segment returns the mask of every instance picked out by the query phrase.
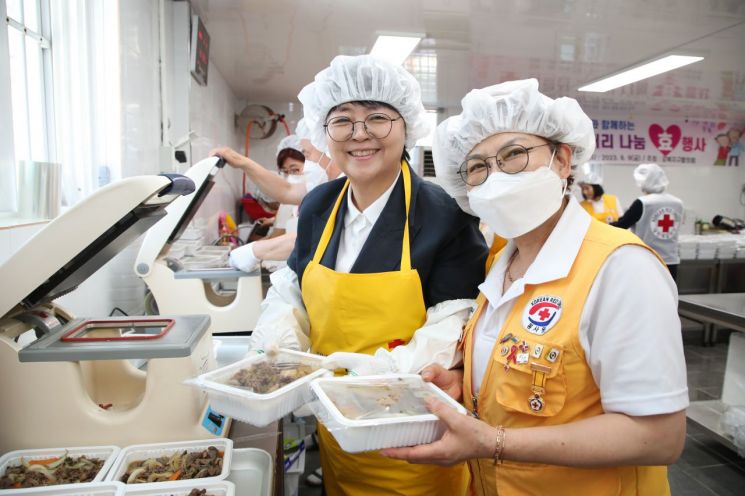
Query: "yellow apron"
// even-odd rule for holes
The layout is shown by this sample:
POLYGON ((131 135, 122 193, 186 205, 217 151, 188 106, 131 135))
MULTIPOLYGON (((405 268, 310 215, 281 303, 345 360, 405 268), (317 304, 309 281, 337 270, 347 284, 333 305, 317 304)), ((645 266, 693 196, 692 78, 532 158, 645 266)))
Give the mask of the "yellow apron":
MULTIPOLYGON (((620 246, 630 244, 645 246, 637 237, 625 230, 616 229, 593 220, 570 272, 566 278, 537 285, 529 285, 515 303, 495 345, 477 399, 472 394, 472 374, 473 334, 475 325, 488 302, 482 293, 478 298, 478 308, 464 330, 464 404, 470 411, 476 410, 480 418, 492 426, 501 424, 508 428, 560 425, 603 414, 600 395, 579 340, 579 324, 585 302, 597 274, 607 257, 620 246), (509 360, 514 351, 527 353, 528 361, 518 359, 509 360), (526 326, 532 327, 533 332, 528 332, 526 326)), ((473 492, 477 495, 523 496, 618 495, 662 496, 670 494, 666 467, 630 466, 589 469, 508 461, 498 465, 489 460, 470 460, 473 492)))
MULTIPOLYGON (((410 340, 415 330, 421 327, 427 318, 419 274, 411 267, 408 218, 411 195, 411 180, 409 166, 402 161, 402 171, 405 195, 406 218, 399 271, 366 274, 358 273, 339 273, 324 266, 320 262, 331 238, 339 209, 349 185, 349 180, 344 186, 324 229, 313 258, 304 271, 302 282, 302 296, 311 321, 311 347, 314 352, 326 355, 339 351, 373 354, 380 347, 393 348, 410 340)), ((465 494, 468 484, 468 472, 465 464, 447 468, 428 465, 413 465, 406 462, 385 458, 375 452, 353 455, 343 451, 330 433, 320 425, 319 431, 324 484, 327 496, 359 496, 386 495, 417 496, 434 495, 457 496, 465 494)))
POLYGON ((602 194, 603 208, 603 212, 595 212, 592 202, 588 200, 583 200, 580 204, 590 215, 600 221, 608 224, 617 221, 619 217, 618 211, 616 209, 618 202, 616 195, 602 194))

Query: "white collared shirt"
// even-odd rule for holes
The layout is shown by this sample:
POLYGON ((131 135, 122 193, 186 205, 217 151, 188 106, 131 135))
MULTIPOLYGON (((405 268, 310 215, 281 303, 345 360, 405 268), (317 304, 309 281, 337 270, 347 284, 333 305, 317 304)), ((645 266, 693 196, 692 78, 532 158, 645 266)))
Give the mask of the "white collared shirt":
POLYGON ((352 186, 349 187, 346 196, 347 208, 344 219, 344 225, 336 260, 335 271, 349 273, 359 255, 373 227, 383 210, 400 176, 400 171, 389 188, 376 200, 362 212, 354 204, 352 197, 352 186))
MULTIPOLYGON (((647 249, 637 246, 623 246, 610 255, 599 271, 586 300, 580 321, 579 338, 600 393, 604 411, 639 416, 677 412, 688 406, 687 381, 680 322, 677 312, 677 288, 667 269, 647 249)), ((474 393, 478 393, 497 338, 518 297, 523 294, 526 283, 535 285, 567 277, 592 219, 572 196, 566 210, 537 256, 522 278, 515 280, 503 296, 502 289, 506 266, 515 249, 514 240, 510 242, 479 288, 489 301, 475 328, 472 364, 474 393)))

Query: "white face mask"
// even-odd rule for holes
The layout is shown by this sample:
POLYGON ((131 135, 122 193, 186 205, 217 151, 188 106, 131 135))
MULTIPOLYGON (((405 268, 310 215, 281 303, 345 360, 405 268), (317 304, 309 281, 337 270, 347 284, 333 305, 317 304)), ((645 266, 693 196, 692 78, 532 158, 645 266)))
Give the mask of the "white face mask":
POLYGON ((552 169, 553 153, 548 167, 542 167, 534 171, 509 174, 498 172, 492 172, 484 183, 471 189, 468 193, 470 207, 493 232, 506 239, 516 238, 538 227, 560 209, 567 184, 552 169))
POLYGON ((299 174, 301 175, 288 175, 286 179, 291 184, 297 184, 304 183, 306 180, 304 176, 305 175, 299 174))

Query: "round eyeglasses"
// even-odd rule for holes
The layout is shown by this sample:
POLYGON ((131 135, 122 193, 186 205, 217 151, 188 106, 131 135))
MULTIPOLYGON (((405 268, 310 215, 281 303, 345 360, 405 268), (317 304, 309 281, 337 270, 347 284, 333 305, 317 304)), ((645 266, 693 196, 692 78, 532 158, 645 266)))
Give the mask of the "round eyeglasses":
POLYGON ((529 152, 534 149, 545 146, 553 146, 555 143, 548 143, 527 147, 515 144, 506 146, 500 149, 495 156, 485 157, 474 157, 466 159, 459 168, 458 172, 463 182, 470 186, 477 186, 485 182, 494 166, 494 161, 501 172, 509 174, 516 174, 523 171, 528 166, 529 160, 529 152))
POLYGON ((379 113, 375 113, 367 116, 364 121, 353 121, 347 117, 341 116, 330 119, 324 126, 328 135, 333 141, 340 142, 344 142, 350 140, 354 134, 355 124, 362 123, 364 129, 368 136, 375 139, 382 139, 387 137, 391 133, 393 122, 403 117, 392 118, 385 114, 379 113))

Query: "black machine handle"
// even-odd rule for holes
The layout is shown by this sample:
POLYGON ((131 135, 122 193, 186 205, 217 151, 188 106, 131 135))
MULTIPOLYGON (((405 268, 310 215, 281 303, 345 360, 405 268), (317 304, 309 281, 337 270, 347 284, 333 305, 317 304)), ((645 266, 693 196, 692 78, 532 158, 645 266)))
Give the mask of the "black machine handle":
POLYGON ((165 195, 180 195, 184 196, 194 192, 196 187, 192 179, 180 174, 162 173, 160 175, 168 178, 172 183, 161 191, 158 196, 161 197, 165 195))

